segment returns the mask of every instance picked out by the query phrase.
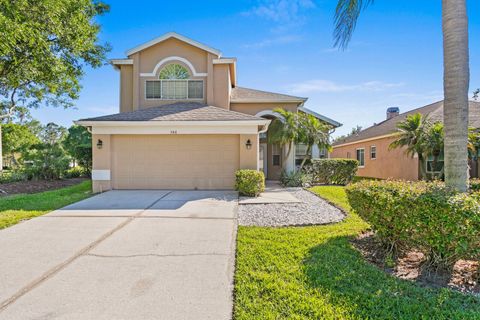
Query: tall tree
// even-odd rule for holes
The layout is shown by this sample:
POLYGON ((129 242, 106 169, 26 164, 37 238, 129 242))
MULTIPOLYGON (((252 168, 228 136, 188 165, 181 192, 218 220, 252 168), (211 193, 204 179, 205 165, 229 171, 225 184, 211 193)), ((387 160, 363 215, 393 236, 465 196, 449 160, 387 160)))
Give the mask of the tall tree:
MULTIPOLYGON (((299 132, 297 124, 298 120, 297 118, 297 114, 280 108, 272 110, 279 116, 273 120, 269 127, 268 134, 268 142, 274 144, 278 144, 287 149, 285 154, 286 159, 288 159, 291 153, 293 148, 293 144, 297 141, 299 132)), ((285 160, 283 163, 285 167, 285 160)))
POLYGON ((441 179, 443 175, 445 166, 441 167, 440 171, 436 171, 438 170, 439 159, 444 149, 444 125, 440 122, 436 122, 426 127, 420 143, 425 153, 425 159, 428 160, 428 157, 432 157, 432 174, 432 178, 436 178, 441 179))
POLYGON ((426 117, 419 113, 416 114, 410 115, 404 120, 397 124, 397 128, 396 139, 389 145, 389 149, 393 149, 403 147, 405 148, 405 153, 412 157, 416 155, 418 156, 421 179, 426 177, 426 173, 424 165, 425 163, 425 148, 422 142, 424 139, 424 134, 427 130, 430 124, 426 117))
POLYGON ((305 144, 307 146, 306 155, 300 166, 302 169, 307 159, 308 159, 314 145, 317 145, 319 149, 324 149, 322 148, 330 149, 331 147, 329 143, 329 131, 331 127, 322 122, 318 119, 312 115, 303 113, 298 113, 298 130, 299 134, 298 138, 298 142, 305 144))
MULTIPOLYGON (((466 6, 466 0, 442 0, 442 18, 444 61, 444 96, 445 156, 445 179, 447 185, 460 191, 466 191, 468 186, 468 161, 467 157, 468 123, 468 99, 469 77, 468 30, 468 20, 466 6)), ((334 37, 336 47, 346 48, 351 38, 360 14, 374 0, 339 0, 336 8, 334 37)))
POLYGON ((94 18, 108 11, 108 6, 98 0, 0 0, 0 29, 1 33, 0 50, 0 120, 28 114, 28 110, 45 105, 69 108, 78 97, 81 86, 79 81, 84 72, 85 66, 98 67, 104 63, 106 53, 109 49, 108 44, 100 44, 98 38, 100 27, 94 18))
POLYGON ((40 141, 38 138, 27 126, 14 123, 10 123, 2 126, 3 132, 2 147, 4 154, 6 158, 7 165, 12 166, 17 165, 18 156, 20 156, 29 148, 40 141))
POLYGON ((68 128, 68 133, 66 137, 63 142, 64 147, 67 152, 74 160, 78 164, 90 172, 92 164, 92 139, 90 134, 84 126, 75 126, 68 128))

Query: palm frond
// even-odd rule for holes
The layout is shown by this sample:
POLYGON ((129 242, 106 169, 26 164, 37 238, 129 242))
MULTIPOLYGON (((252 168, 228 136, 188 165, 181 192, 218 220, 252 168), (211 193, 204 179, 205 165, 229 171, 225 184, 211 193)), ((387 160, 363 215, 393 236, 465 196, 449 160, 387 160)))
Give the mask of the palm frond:
POLYGON ((334 46, 339 48, 343 50, 347 47, 352 37, 353 32, 355 29, 361 11, 374 2, 374 0, 339 0, 336 9, 334 19, 335 28, 334 31, 334 46))

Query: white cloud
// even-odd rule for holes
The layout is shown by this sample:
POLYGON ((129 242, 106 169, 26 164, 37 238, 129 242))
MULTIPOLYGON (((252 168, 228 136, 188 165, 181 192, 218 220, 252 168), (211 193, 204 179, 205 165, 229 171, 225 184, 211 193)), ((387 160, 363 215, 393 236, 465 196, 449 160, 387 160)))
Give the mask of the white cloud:
POLYGON ((242 46, 245 48, 261 48, 268 47, 276 45, 283 45, 301 41, 303 37, 296 35, 286 35, 284 36, 274 37, 262 40, 258 42, 246 44, 242 46))
POLYGON ((269 20, 281 23, 286 23, 293 22, 299 19, 304 10, 314 8, 315 6, 314 2, 310 0, 262 0, 259 5, 254 7, 244 14, 253 15, 269 20))
POLYGON ((318 79, 313 80, 309 80, 304 82, 297 83, 290 86, 287 88, 293 93, 300 94, 316 92, 331 93, 345 92, 349 91, 368 92, 372 92, 381 91, 392 88, 399 87, 403 86, 403 83, 388 83, 380 81, 373 81, 365 82, 357 84, 341 84, 328 80, 318 79))

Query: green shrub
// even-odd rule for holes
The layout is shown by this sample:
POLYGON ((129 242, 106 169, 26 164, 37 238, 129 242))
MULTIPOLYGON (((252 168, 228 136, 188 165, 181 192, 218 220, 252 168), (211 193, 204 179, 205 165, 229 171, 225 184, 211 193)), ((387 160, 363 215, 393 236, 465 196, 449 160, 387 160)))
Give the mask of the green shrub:
POLYGON ((65 178, 71 178, 88 177, 89 175, 90 170, 87 169, 81 166, 76 166, 67 170, 64 175, 65 178))
POLYGON ((235 189, 242 195, 255 197, 265 190, 265 178, 263 172, 255 170, 249 170, 243 169, 245 170, 239 170, 235 173, 236 177, 235 189))
POLYGON ((53 144, 41 143, 36 145, 27 151, 23 158, 24 166, 23 170, 28 177, 28 179, 40 179, 51 180, 63 178, 65 173, 69 168, 70 159, 66 154, 62 146, 58 143, 53 144))
POLYGON ((347 195, 351 206, 364 220, 368 222, 379 237, 387 245, 402 249, 414 248, 422 250, 431 260, 433 264, 451 267, 459 259, 480 259, 480 192, 460 194, 446 188, 443 183, 433 182, 375 181, 365 180, 351 185, 346 188, 347 195))
POLYGON ((353 159, 312 159, 311 163, 303 169, 305 172, 310 175, 314 184, 324 184, 345 185, 351 182, 355 176, 358 168, 358 161, 353 159))
POLYGON ((4 170, 4 171, 0 173, 0 183, 7 183, 14 182, 23 181, 27 180, 27 175, 21 171, 19 170, 4 170))
POLYGON ((300 171, 291 171, 293 172, 282 171, 280 178, 280 180, 281 184, 285 187, 307 187, 311 185, 311 179, 310 175, 304 172, 300 171))

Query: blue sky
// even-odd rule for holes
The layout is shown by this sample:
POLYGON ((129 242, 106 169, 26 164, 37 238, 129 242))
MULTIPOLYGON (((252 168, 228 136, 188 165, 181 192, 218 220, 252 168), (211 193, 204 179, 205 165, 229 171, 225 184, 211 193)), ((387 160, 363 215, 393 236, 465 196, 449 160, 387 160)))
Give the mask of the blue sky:
MULTIPOLYGON (((101 39, 113 46, 108 58, 123 58, 126 50, 170 31, 174 31, 221 50, 224 57, 237 57, 238 82, 241 86, 308 97, 307 107, 344 124, 335 134, 347 134, 356 124, 365 127, 384 120, 386 107, 397 106, 403 112, 442 99, 443 84, 441 16, 441 0, 406 0, 398 1, 378 0, 363 13, 348 49, 344 52, 332 48, 333 17, 336 0, 325 0, 167 1, 137 1, 133 7, 132 2, 110 0, 111 12, 98 19, 102 27, 101 39)), ((107 65, 98 69, 86 69, 86 74, 82 81, 83 89, 74 109, 41 108, 33 112, 34 117, 43 122, 55 122, 69 127, 74 119, 118 112, 119 74, 107 65)), ((480 0, 469 0, 471 92, 480 85, 480 0)))

